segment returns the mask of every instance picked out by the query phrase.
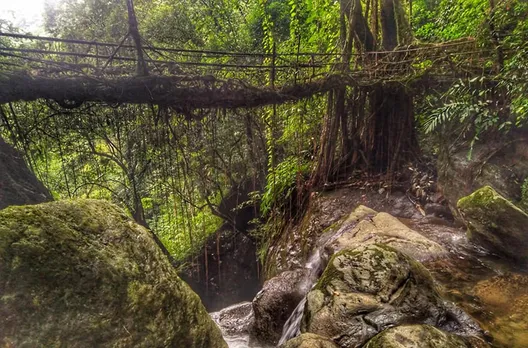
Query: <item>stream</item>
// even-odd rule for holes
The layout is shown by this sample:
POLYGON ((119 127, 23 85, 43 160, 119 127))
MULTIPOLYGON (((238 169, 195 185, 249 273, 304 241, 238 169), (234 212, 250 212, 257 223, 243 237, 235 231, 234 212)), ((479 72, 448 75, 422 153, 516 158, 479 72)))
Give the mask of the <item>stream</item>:
MULTIPOLYGON (((528 333, 519 326, 515 319, 520 313, 522 322, 525 318, 524 307, 516 308, 518 303, 528 303, 528 277, 526 269, 516 269, 509 263, 471 243, 467 239, 465 229, 461 226, 439 218, 424 218, 422 219, 400 219, 404 224, 430 239, 444 246, 449 252, 448 257, 422 262, 435 278, 442 294, 448 299, 454 302, 471 315, 494 340, 493 347, 528 347, 528 333)), ((235 313, 223 318, 221 314, 227 310, 210 314, 215 321, 219 325, 230 348, 268 348, 250 343, 249 330, 252 319, 252 310, 250 301, 229 307, 235 313), (239 306, 245 310, 238 310, 239 306)), ((320 240, 316 249, 304 267, 310 270, 301 286, 303 293, 307 294, 319 277, 326 263, 324 248, 338 238, 348 226, 343 226, 332 235, 320 240)), ((306 300, 306 296, 297 306, 284 326, 279 346, 300 333, 300 327, 306 300)))

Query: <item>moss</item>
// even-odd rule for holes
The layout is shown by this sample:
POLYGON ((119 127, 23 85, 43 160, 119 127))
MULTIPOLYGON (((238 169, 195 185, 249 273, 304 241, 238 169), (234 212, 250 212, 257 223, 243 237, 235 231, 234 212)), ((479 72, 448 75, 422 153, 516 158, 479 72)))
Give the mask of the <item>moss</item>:
POLYGON ((363 348, 397 348, 402 347, 402 343, 405 342, 405 346, 413 347, 434 348, 468 348, 468 346, 460 337, 440 330, 430 325, 407 325, 403 326, 399 326, 385 330, 370 340, 363 348))
POLYGON ((520 206, 526 211, 528 211, 528 176, 523 182, 522 186, 521 187, 521 197, 520 206))
POLYGON ((457 206, 468 226, 468 234, 471 239, 487 248, 507 256, 523 260, 527 259, 528 242, 528 238, 525 232, 526 225, 528 222, 528 215, 511 202, 499 194, 491 187, 485 186, 470 195, 459 200, 457 206))
POLYGON ((152 239, 150 232, 129 220, 122 210, 106 202, 91 200, 57 202, 26 207, 11 207, 0 211, 0 291, 0 314, 4 319, 0 336, 0 347, 9 341, 14 346, 46 347, 145 346, 226 347, 219 331, 206 312, 199 299, 177 276, 175 271, 152 239))

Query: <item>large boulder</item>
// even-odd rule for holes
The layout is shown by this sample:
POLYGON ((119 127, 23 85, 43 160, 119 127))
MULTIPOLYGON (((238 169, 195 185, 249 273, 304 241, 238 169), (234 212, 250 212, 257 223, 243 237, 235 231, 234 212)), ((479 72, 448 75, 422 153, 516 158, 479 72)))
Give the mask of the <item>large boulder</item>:
POLYGON ((334 255, 315 287, 307 296, 307 303, 304 314, 301 331, 314 333, 331 338, 342 347, 360 347, 377 334, 387 328, 403 324, 427 324, 463 333, 479 333, 479 327, 472 321, 459 317, 459 312, 453 310, 454 306, 441 298, 435 288, 433 280, 427 270, 418 262, 407 255, 386 245, 375 244, 353 250, 343 250, 334 255))
POLYGON ((280 346, 280 348, 340 348, 333 341, 327 338, 314 334, 308 333, 304 333, 299 336, 292 339, 280 346))
POLYGON ((456 206, 459 199, 470 194, 482 186, 491 186, 503 196, 512 201, 516 202, 521 199, 521 185, 528 176, 528 138, 522 132, 518 134, 511 134, 505 143, 490 142, 474 145, 470 152, 469 146, 453 150, 449 149, 443 150, 438 162, 438 186, 449 204, 454 216, 460 218, 456 206))
POLYGON ((370 340, 363 348, 468 348, 470 347, 464 340, 457 336, 440 330, 430 325, 405 325, 387 329, 370 340))
POLYGON ((468 235, 471 240, 480 244, 491 251, 507 256, 520 261, 528 261, 528 215, 489 186, 486 186, 479 189, 472 194, 459 200, 457 206, 468 227, 468 235))
POLYGON ((304 297, 308 289, 307 288, 306 280, 308 275, 306 269, 299 269, 292 271, 287 271, 265 282, 262 289, 257 295, 253 301, 253 307, 255 319, 251 334, 252 342, 257 342, 276 345, 281 337, 283 327, 291 314, 299 303, 304 297))
POLYGON ((177 276, 176 272, 154 241, 151 232, 133 222, 121 211, 109 203, 93 200, 51 202, 34 206, 10 207, 0 211, 0 347, 95 347, 99 346, 118 347, 227 347, 218 328, 210 318, 197 295, 177 276))
POLYGON ((447 252, 444 248, 437 243, 425 237, 408 227, 396 218, 386 213, 378 213, 373 210, 363 206, 358 206, 344 222, 340 228, 341 232, 338 231, 338 238, 327 246, 330 255, 344 249, 354 249, 361 246, 380 243, 390 246, 420 261, 424 261, 444 256, 447 252))
POLYGON ((53 200, 51 194, 29 169, 26 164, 22 156, 12 147, 8 144, 0 137, 0 209, 13 205, 19 205, 36 204, 53 200))

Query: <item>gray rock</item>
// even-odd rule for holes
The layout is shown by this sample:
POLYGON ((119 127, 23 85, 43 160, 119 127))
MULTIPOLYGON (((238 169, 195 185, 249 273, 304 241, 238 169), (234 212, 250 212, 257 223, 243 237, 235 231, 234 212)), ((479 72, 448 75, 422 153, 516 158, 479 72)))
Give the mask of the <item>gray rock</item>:
POLYGON ((344 249, 354 249, 360 246, 369 245, 379 243, 388 245, 420 261, 443 257, 447 252, 443 247, 418 233, 405 225, 398 219, 386 213, 378 213, 366 207, 360 206, 352 212, 347 220, 343 224, 345 231, 332 243, 327 247, 327 251, 331 254, 344 249), (351 225, 349 221, 357 221, 351 225), (350 224, 350 228, 346 227, 350 224))
POLYGON ((511 258, 524 262, 528 261, 528 234, 527 230, 528 222, 528 214, 527 214, 498 193, 492 187, 486 186, 476 191, 472 194, 459 200, 457 206, 468 228, 468 235, 471 240, 478 243, 492 251, 511 258))
POLYGON ((252 343, 254 341, 276 345, 281 337, 283 326, 297 305, 304 297, 306 284, 304 284, 307 274, 305 269, 299 269, 292 271, 287 271, 265 282, 262 289, 257 295, 253 301, 253 309, 255 317, 254 325, 251 333, 252 343))
POLYGON ((370 340, 363 348, 467 348, 469 347, 464 340, 457 336, 440 330, 430 325, 405 325, 387 329, 370 340))
POLYGON ((297 337, 290 340, 284 344, 279 347, 281 348, 339 348, 339 346, 329 339, 321 336, 309 333, 304 333, 297 337))
POLYGON ((308 295, 301 331, 314 333, 331 338, 342 347, 360 347, 377 334, 387 328, 403 324, 427 324, 439 327, 448 327, 452 330, 462 332, 479 333, 479 327, 473 323, 468 328, 466 320, 459 320, 457 316, 436 291, 433 281, 429 273, 421 264, 402 252, 385 245, 375 244, 353 250, 347 249, 339 252, 333 256, 316 286, 308 295))
POLYGON ((465 147, 454 151, 444 151, 438 162, 438 186, 446 199, 455 217, 460 218, 456 205, 461 198, 470 194, 482 186, 490 186, 507 199, 516 202, 521 199, 521 185, 524 179, 528 177, 528 140, 522 136, 511 135, 506 145, 496 143, 478 144, 473 147, 471 158, 468 158, 469 148, 465 147))
POLYGON ((0 137, 0 209, 13 205, 22 205, 43 203, 52 200, 51 194, 29 169, 26 164, 22 156, 12 147, 8 144, 0 137))
POLYGON ((176 271, 154 241, 151 232, 133 222, 118 208, 104 201, 81 200, 55 202, 31 206, 9 207, 0 211, 0 347, 177 347, 200 348, 226 348, 221 332, 211 319, 195 293, 177 276, 176 271))
POLYGON ((221 329, 225 336, 229 336, 248 335, 253 324, 254 319, 253 306, 251 302, 245 302, 236 304, 226 308, 218 312, 211 313, 211 316, 221 329))

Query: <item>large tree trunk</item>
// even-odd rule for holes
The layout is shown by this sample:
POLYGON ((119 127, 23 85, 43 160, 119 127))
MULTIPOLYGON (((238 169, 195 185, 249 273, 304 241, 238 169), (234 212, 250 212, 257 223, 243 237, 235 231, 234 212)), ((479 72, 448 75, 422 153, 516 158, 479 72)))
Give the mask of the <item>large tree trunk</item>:
MULTIPOLYGON (((361 169, 368 174, 386 174, 389 178, 418 151, 414 123, 413 100, 404 86, 375 85, 352 90, 336 89, 330 93, 328 113, 325 117, 318 159, 311 180, 312 186, 320 186, 332 181, 347 180, 354 170, 361 169), (350 102, 345 105, 345 98, 350 102)), ((342 25, 341 40, 344 57, 348 60, 351 56, 351 50, 354 46, 358 52, 367 53, 356 63, 376 65, 377 54, 370 54, 376 50, 394 50, 398 45, 409 43, 411 37, 410 28, 401 4, 399 0, 372 0, 370 18, 374 32, 368 27, 368 14, 363 14, 360 0, 341 0, 342 17, 348 20, 348 25, 342 25), (381 18, 382 47, 375 47, 378 36, 378 18, 381 18)), ((347 69, 351 61, 345 61, 342 65, 343 69, 347 69)))

